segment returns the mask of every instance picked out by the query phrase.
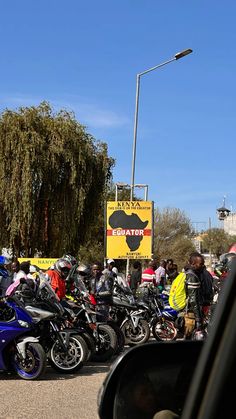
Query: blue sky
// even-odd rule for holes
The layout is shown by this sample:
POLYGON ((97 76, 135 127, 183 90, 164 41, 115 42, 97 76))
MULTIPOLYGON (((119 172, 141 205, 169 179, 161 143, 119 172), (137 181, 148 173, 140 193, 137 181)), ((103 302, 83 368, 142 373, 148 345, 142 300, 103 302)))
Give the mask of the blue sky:
MULTIPOLYGON (((37 105, 45 99, 57 110, 64 108, 74 111, 77 119, 96 139, 104 141, 108 144, 109 155, 117 159, 113 173, 115 182, 131 183, 131 173, 136 83, 136 74, 168 60, 176 53, 187 48, 193 49, 193 53, 141 77, 135 177, 135 183, 149 184, 149 199, 154 201, 156 208, 178 208, 185 212, 197 229, 207 228, 210 217, 213 226, 219 226, 215 209, 222 205, 224 197, 227 208, 236 211, 235 168, 236 144, 235 140, 236 72, 236 32, 235 28, 236 2, 217 0, 145 0, 65 0, 9 0, 1 2, 0 11, 1 58, 0 99, 0 112, 6 108, 15 109, 21 106, 37 105)), ((136 190, 142 198, 143 192, 136 190)))

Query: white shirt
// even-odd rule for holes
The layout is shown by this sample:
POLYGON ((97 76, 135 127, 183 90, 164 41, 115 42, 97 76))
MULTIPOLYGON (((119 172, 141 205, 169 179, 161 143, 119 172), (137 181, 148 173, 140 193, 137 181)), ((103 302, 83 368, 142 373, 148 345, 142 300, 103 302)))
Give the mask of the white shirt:
POLYGON ((160 266, 155 270, 156 281, 158 285, 159 284, 161 280, 161 278, 165 277, 165 271, 164 267, 160 266))

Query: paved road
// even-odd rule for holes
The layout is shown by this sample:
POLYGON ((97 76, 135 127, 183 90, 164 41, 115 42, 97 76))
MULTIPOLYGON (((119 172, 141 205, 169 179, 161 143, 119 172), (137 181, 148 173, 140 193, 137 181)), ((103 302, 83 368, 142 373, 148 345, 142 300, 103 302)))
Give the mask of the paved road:
POLYGON ((0 406, 0 419, 50 419, 54 418, 61 419, 97 419, 97 397, 98 391, 106 375, 110 368, 111 362, 106 363, 90 363, 86 365, 76 375, 64 375, 56 372, 48 367, 45 375, 41 380, 35 381, 26 381, 4 373, 0 373, 0 393, 1 397, 0 406))

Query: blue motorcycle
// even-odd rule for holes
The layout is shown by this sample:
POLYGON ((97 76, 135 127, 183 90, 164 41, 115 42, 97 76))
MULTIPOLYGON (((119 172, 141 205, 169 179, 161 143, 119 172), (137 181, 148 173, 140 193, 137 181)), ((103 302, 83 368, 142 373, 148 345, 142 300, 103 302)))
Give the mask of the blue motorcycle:
POLYGON ((172 341, 176 339, 182 339, 184 334, 184 318, 183 316, 184 312, 178 312, 169 306, 169 298, 168 294, 161 293, 156 300, 156 305, 157 315, 154 320, 152 324, 152 333, 154 337, 157 341, 172 341))
POLYGON ((149 324, 152 331, 153 337, 158 341, 171 341, 176 339, 179 331, 178 323, 183 321, 179 317, 179 313, 174 310, 169 306, 168 295, 164 293, 159 292, 156 287, 152 286, 146 286, 145 284, 141 284, 136 294, 137 296, 139 306, 146 304, 146 318, 149 324))
POLYGON ((32 318, 26 311, 16 297, 12 297, 6 300, 0 300, 0 370, 16 372, 18 376, 26 380, 31 380, 39 378, 43 373, 46 367, 46 355, 38 339, 30 335, 32 330, 34 329, 34 323, 32 318))

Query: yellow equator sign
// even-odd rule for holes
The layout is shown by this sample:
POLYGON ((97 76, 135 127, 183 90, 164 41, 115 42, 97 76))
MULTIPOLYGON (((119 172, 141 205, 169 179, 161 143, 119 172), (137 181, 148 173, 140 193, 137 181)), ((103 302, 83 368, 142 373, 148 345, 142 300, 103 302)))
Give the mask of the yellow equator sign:
POLYGON ((121 259, 149 259, 152 255, 153 233, 153 201, 108 201, 106 207, 106 227, 105 231, 106 241, 106 258, 121 259))

